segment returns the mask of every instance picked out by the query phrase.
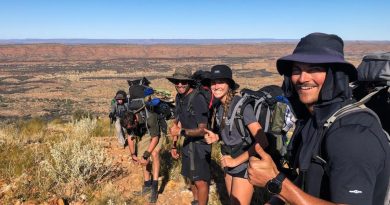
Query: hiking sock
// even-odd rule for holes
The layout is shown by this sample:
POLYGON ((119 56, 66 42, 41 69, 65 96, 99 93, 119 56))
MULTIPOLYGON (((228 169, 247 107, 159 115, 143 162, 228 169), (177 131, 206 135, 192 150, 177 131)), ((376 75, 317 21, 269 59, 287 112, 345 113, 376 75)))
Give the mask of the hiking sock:
POLYGON ((149 201, 151 203, 155 203, 157 201, 158 191, 158 182, 157 180, 153 180, 152 182, 151 193, 149 201))
POLYGON ((147 180, 149 181, 144 181, 144 185, 145 187, 149 187, 152 186, 152 180, 147 180))

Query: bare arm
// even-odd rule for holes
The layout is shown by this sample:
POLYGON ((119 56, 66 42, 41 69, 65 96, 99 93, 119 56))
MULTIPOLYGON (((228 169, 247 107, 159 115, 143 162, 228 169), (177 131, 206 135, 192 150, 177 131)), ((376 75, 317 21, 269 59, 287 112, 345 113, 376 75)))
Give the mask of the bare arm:
POLYGON ((178 126, 172 126, 171 130, 171 135, 174 136, 179 136, 182 129, 184 130, 186 138, 187 137, 195 137, 204 136, 206 133, 204 129, 208 126, 207 125, 206 123, 200 123, 197 128, 191 129, 187 129, 181 128, 178 126))
MULTIPOLYGON (((258 122, 254 122, 250 124, 249 123, 248 128, 251 134, 252 138, 263 147, 264 147, 268 146, 268 142, 264 132, 262 132, 262 128, 263 129, 259 123, 258 122)), ((254 150, 254 145, 252 145, 249 149, 249 150, 243 153, 237 157, 233 159, 234 161, 233 160, 230 164, 228 160, 231 160, 227 157, 223 157, 222 160, 224 160, 228 162, 226 163, 228 167, 234 167, 239 165, 249 160, 249 157, 252 156, 255 151, 254 150)))
POLYGON ((128 139, 129 148, 131 156, 131 158, 134 162, 138 162, 138 158, 135 153, 135 137, 133 136, 129 136, 128 139))
POLYGON ((151 142, 148 147, 147 151, 150 153, 154 150, 157 145, 159 141, 159 137, 157 136, 153 136, 151 140, 151 142))
POLYGON ((268 145, 268 141, 266 136, 261 125, 257 122, 253 122, 247 126, 250 132, 252 137, 253 137, 256 142, 260 144, 262 148, 266 148, 268 145))

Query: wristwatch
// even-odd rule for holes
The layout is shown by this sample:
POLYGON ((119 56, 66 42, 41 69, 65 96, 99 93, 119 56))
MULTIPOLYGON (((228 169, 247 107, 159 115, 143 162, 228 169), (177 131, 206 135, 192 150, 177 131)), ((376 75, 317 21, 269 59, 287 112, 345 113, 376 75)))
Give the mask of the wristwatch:
POLYGON ((286 177, 282 172, 279 172, 279 173, 276 177, 272 179, 267 182, 266 187, 267 191, 271 194, 279 194, 281 192, 282 188, 282 183, 286 177))
POLYGON ((185 136, 186 132, 185 133, 185 129, 182 128, 180 131, 180 136, 185 136))
POLYGON ((149 156, 150 158, 151 153, 147 151, 145 151, 142 157, 143 157, 144 160, 148 160, 149 156))

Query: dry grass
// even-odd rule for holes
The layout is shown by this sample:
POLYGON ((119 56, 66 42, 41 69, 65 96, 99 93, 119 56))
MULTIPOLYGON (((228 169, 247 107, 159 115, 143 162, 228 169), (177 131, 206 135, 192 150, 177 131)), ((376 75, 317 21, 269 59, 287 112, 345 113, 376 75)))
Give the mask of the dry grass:
POLYGON ((57 121, 46 123, 36 120, 21 123, 9 124, 2 124, 0 130, 0 134, 2 145, 0 148, 0 155, 2 162, 0 165, 0 175, 3 182, 0 192, 0 200, 9 203, 13 203, 16 201, 24 201, 32 199, 39 200, 47 200, 53 194, 62 198, 73 200, 79 200, 81 196, 90 195, 102 185, 121 174, 124 171, 106 155, 102 147, 97 144, 93 138, 99 123, 98 119, 83 118, 81 120, 69 123, 61 123, 57 121), (34 142, 23 140, 35 135, 42 136, 42 140, 34 142))

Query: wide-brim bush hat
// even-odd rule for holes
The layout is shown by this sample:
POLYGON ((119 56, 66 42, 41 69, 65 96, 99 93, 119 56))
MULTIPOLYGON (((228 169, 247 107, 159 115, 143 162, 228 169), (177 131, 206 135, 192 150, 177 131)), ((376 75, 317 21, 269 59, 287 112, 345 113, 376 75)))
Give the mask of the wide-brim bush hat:
POLYGON ((191 68, 187 67, 183 67, 175 69, 174 73, 173 73, 172 77, 167 77, 167 78, 170 82, 174 83, 178 81, 187 81, 191 82, 195 81, 191 78, 192 74, 191 68))
POLYGON ((228 83, 230 88, 234 90, 238 88, 239 88, 239 84, 238 84, 233 80, 232 75, 232 71, 230 67, 226 65, 216 65, 211 68, 211 74, 210 79, 211 81, 218 80, 226 80, 228 83))
POLYGON ((348 62, 344 58, 344 43, 342 39, 338 36, 333 34, 317 33, 312 33, 302 38, 301 38, 299 42, 291 55, 288 55, 278 59, 276 63, 278 72, 282 75, 291 75, 291 68, 293 62, 298 62, 312 64, 334 64, 340 69, 344 70, 348 74, 351 81, 357 80, 357 71, 354 65, 348 62))

